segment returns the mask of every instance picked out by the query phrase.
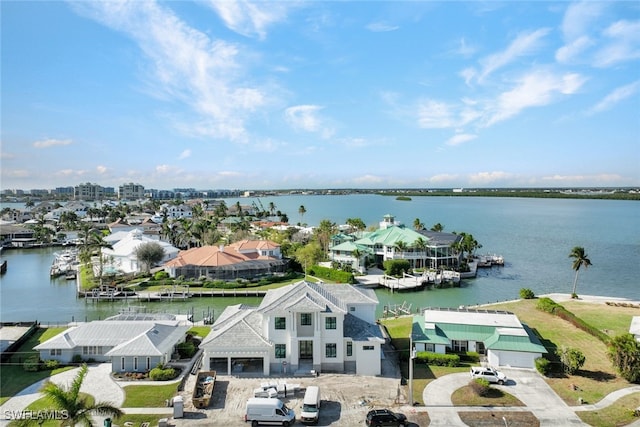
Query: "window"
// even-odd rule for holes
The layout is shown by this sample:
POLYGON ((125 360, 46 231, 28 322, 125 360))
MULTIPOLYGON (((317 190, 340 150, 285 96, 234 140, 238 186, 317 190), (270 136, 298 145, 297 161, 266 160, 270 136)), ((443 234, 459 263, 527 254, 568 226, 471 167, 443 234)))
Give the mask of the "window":
POLYGON ((61 356, 62 351, 60 350, 62 349, 51 349, 50 351, 50 355, 53 356, 61 356))
POLYGON ((365 345, 364 347, 363 345, 363 350, 374 350, 374 346, 365 345))
POLYGON ((334 343, 327 343, 325 347, 326 357, 329 358, 333 358, 337 357, 337 345, 334 343))
POLYGON ((278 330, 282 330, 286 329, 286 318, 284 317, 275 317, 275 329, 278 330))
POLYGON ((123 357, 121 357, 121 371, 124 371, 125 369, 125 358, 123 357))
POLYGON ((468 341, 452 340, 452 347, 454 352, 466 352, 468 348, 468 341))
POLYGON ((275 344, 275 358, 277 359, 281 359, 286 357, 286 344, 275 344))
POLYGON ((337 327, 337 322, 336 317, 332 316, 333 317, 327 317, 325 320, 325 329, 336 329, 337 327))
POLYGON ((312 325, 312 320, 311 313, 301 313, 301 318, 300 316, 302 326, 308 326, 312 325))
POLYGON ((350 340, 346 345, 346 350, 347 356, 352 356, 353 352, 353 344, 350 340))
POLYGON ((355 306, 352 306, 348 309, 352 312, 355 312, 356 311, 356 307, 355 306))
POLYGON ((101 354, 101 350, 103 349, 99 346, 83 346, 83 355, 96 355, 101 354))
POLYGON ((136 371, 138 370, 138 359, 139 358, 135 357, 133 359, 133 370, 136 371))
POLYGON ((427 343, 426 345, 425 343, 425 351, 430 352, 434 352, 435 350, 435 345, 431 343, 427 343))
POLYGON ((149 371, 150 369, 150 357, 147 357, 146 360, 146 370, 149 371))

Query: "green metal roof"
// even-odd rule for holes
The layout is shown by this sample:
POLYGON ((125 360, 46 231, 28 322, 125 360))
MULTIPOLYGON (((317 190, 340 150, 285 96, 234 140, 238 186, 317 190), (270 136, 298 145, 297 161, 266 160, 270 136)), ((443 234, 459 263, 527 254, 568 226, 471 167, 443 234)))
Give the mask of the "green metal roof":
POLYGON ((410 246, 414 244, 418 238, 428 242, 428 238, 421 234, 413 230, 407 228, 395 226, 391 226, 385 229, 381 229, 377 230, 355 242, 368 245, 379 244, 389 246, 394 246, 397 242, 401 241, 410 246))

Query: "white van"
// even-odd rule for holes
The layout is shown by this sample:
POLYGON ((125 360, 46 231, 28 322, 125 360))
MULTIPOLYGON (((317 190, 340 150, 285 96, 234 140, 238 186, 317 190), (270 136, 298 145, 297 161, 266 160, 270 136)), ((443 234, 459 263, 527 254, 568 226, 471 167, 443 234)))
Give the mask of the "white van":
POLYGON ((319 412, 321 404, 320 394, 320 390, 318 386, 310 386, 306 388, 306 389, 303 401, 303 405, 301 411, 301 422, 306 423, 313 424, 317 424, 319 420, 319 412))
POLYGON ((287 427, 295 423, 295 412, 287 407, 280 399, 274 398, 251 398, 247 401, 245 417, 245 422, 251 421, 252 427, 256 427, 260 425, 280 425, 287 427))

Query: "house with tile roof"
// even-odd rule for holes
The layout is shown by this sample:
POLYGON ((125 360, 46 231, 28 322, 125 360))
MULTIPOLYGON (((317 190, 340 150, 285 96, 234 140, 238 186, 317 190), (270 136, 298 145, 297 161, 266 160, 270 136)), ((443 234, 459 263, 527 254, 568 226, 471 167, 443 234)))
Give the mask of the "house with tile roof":
POLYGON ((175 352, 175 346, 184 341, 189 326, 180 324, 179 320, 171 319, 122 320, 116 318, 77 324, 33 348, 40 353, 40 360, 56 360, 62 363, 71 363, 75 357, 79 356, 84 360, 92 359, 98 362, 111 362, 113 372, 146 372, 160 364, 167 364, 175 352))
POLYGON ((163 265, 165 271, 172 277, 179 277, 200 279, 204 277, 210 280, 234 280, 239 278, 248 279, 266 275, 286 272, 287 260, 283 259, 279 244, 266 240, 242 240, 226 246, 205 246, 193 248, 179 252, 178 256, 163 265))
POLYGON ((502 366, 535 369, 535 359, 548 352, 538 338, 526 324, 521 323, 515 314, 505 311, 439 308, 429 308, 424 310, 422 315, 414 316, 411 337, 413 347, 418 351, 425 351, 445 354, 448 350, 455 353, 476 352, 487 361, 490 366, 498 367, 502 366))
POLYGON ((203 351, 203 369, 233 375, 307 374, 311 372, 350 372, 360 375, 381 375, 381 346, 384 342, 379 326, 375 324, 375 312, 378 300, 373 290, 341 284, 327 284, 302 281, 281 288, 269 290, 258 307, 236 305, 227 307, 212 326, 212 330, 199 346, 203 351))

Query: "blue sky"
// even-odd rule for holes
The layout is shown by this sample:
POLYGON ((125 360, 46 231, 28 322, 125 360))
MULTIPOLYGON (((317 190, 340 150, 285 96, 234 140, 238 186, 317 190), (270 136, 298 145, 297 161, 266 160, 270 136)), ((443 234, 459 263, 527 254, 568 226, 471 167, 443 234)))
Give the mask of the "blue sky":
POLYGON ((388 188, 640 186, 640 3, 636 1, 579 2, 347 1, 197 1, 2 1, 1 126, 1 188, 52 188, 90 182, 110 187, 133 181, 148 188, 245 189, 305 188, 388 188))

